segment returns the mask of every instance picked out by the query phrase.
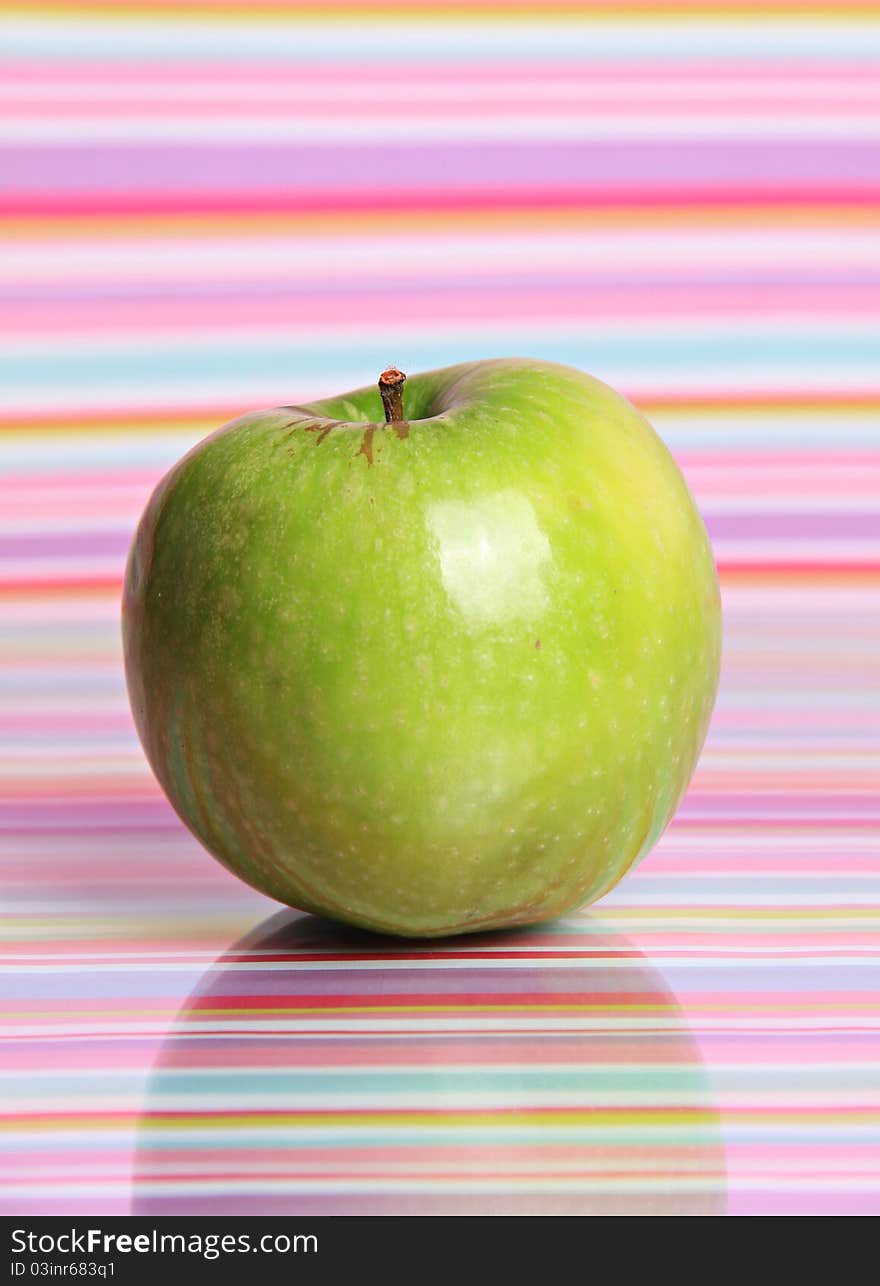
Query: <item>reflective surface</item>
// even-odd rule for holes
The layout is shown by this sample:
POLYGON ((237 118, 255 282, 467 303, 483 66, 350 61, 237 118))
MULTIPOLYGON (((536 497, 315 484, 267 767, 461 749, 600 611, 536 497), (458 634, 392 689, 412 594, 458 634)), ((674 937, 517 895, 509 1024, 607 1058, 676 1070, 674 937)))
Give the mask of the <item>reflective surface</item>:
POLYGON ((460 1210, 865 1211, 878 1204, 880 1049, 876 994, 876 858, 858 821, 784 829, 773 815, 745 827, 719 816, 730 796, 703 775, 677 823, 631 879, 597 909, 537 930, 419 945, 348 933, 311 917, 280 911, 218 869, 146 787, 140 800, 24 804, 4 842, 2 1106, 4 1159, 0 1203, 4 1212, 70 1214, 251 1209, 332 1211, 460 1210))
POLYGON ((299 913, 282 912, 237 944, 204 977, 179 1014, 154 1066, 139 1127, 133 1210, 138 1213, 474 1213, 721 1212, 724 1208, 724 1161, 719 1121, 696 1042, 663 978, 623 937, 592 918, 571 931, 500 933, 475 940, 450 940, 424 948, 356 933, 299 913))

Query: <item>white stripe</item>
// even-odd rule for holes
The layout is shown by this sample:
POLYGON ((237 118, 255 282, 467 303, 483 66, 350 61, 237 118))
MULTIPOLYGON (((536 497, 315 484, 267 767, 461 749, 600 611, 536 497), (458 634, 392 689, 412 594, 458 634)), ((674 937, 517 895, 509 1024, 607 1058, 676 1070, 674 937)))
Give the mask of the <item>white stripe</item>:
POLYGON ((767 113, 730 113, 722 116, 652 113, 615 118, 600 111, 595 118, 507 113, 497 119, 478 116, 424 118, 403 113, 342 118, 313 116, 285 119, 281 117, 213 116, 208 120, 183 116, 77 117, 64 112, 55 119, 0 120, 0 145, 26 148, 36 143, 78 144, 127 143, 189 143, 284 142, 317 149, 329 143, 372 144, 406 141, 433 143, 448 141, 485 142, 536 140, 653 140, 774 139, 876 139, 880 134, 880 112, 833 114, 803 110, 795 115, 768 120, 767 113))
MULTIPOLYGON (((586 1054, 582 1060, 560 1063, 527 1062, 431 1064, 382 1063, 380 1067, 348 1066, 324 1066, 311 1068, 267 1067, 257 1062, 229 1067, 159 1066, 105 1070, 101 1074, 116 1082, 135 1081, 139 1082, 157 1073, 170 1086, 177 1076, 193 1077, 210 1092, 210 1082, 232 1076, 253 1080, 286 1078, 290 1090, 295 1089, 297 1078, 327 1075, 357 1083, 366 1074, 385 1077, 431 1076, 437 1082, 445 1075, 485 1077, 504 1074, 510 1078, 511 1086, 521 1090, 515 1079, 524 1075, 533 1078, 546 1073, 573 1077, 585 1073, 584 1089, 589 1088, 590 1077, 621 1074, 627 1077, 643 1077, 655 1072, 670 1079, 693 1075, 694 1063, 684 1055, 680 1062, 654 1062, 650 1060, 602 1061, 599 1065, 586 1054)), ((735 1082, 743 1072, 758 1082, 748 1100, 763 1101, 762 1084, 769 1081, 796 1078, 802 1074, 812 1078, 823 1072, 847 1079, 852 1074, 878 1071, 878 1060, 811 1062, 804 1068, 784 1056, 770 1065, 727 1059, 712 1060, 712 1077, 729 1077, 735 1082)), ((94 1077, 94 1068, 72 1071, 67 1068, 30 1068, 22 1072, 0 1071, 0 1082, 33 1081, 39 1083, 63 1081, 71 1077, 94 1077)), ((693 1100, 702 1097, 695 1082, 689 1086, 693 1100)), ((192 1111, 193 1095, 177 1095, 192 1111)), ((240 1106, 252 1096, 247 1090, 239 1098, 240 1106)), ((361 1095, 367 1105, 376 1100, 374 1095, 361 1095)), ((89 1088, 100 1094, 100 1082, 94 1081, 89 1088)), ((171 1098, 164 1091, 160 1096, 163 1107, 171 1098)), ((631 1092, 623 1088, 620 1098, 629 1099, 631 1092)), ((435 1097, 431 1088, 421 1097, 429 1099, 435 1097)), ((733 1101, 728 1093, 722 1092, 725 1103, 733 1101)), ((338 1103, 338 1096, 328 1096, 328 1102, 338 1103)), ((534 1091, 541 1096, 546 1092, 538 1085, 534 1091)), ((631 1091, 641 1098, 647 1096, 641 1091, 631 1091)), ((307 1092, 302 1098, 312 1099, 307 1092)), ((88 1094, 79 1094, 84 1101, 88 1094)))
POLYGON ((853 226, 844 235, 798 228, 765 232, 742 228, 732 233, 695 227, 684 232, 661 226, 649 235, 642 231, 616 233, 600 228, 581 234, 551 231, 512 235, 494 231, 483 234, 429 236, 408 234, 329 237, 310 233, 302 238, 246 235, 234 240, 207 235, 204 239, 125 238, 108 240, 94 236, 62 242, 51 239, 0 244, 0 271, 6 290, 17 283, 32 288, 81 282, 93 289, 105 283, 116 288, 131 282, 179 285, 183 282, 281 282, 290 274, 298 284, 311 281, 325 286, 330 269, 347 283, 405 281, 413 276, 431 283, 461 272, 463 281, 512 273, 525 284, 551 271, 568 274, 590 270, 637 285, 653 270, 672 280, 706 269, 711 278, 722 272, 733 277, 743 269, 796 270, 799 279, 845 267, 860 271, 880 267, 880 237, 853 226))
POLYGON ((378 103, 405 107, 413 103, 442 104, 469 101, 533 104, 541 101, 604 104, 694 100, 700 107, 707 101, 739 108, 744 98, 759 99, 771 104, 782 98, 784 111, 791 99, 813 104, 818 100, 847 105, 856 100, 880 103, 877 81, 827 73, 811 77, 736 74, 713 78, 689 74, 684 80, 674 66, 664 75, 655 64, 637 75, 622 74, 616 79, 594 79, 586 66, 580 72, 561 69, 556 75, 541 75, 526 67, 514 77, 487 79, 460 62, 449 77, 409 75, 405 67, 395 67, 393 77, 348 76, 329 65, 321 79, 299 79, 294 66, 280 80, 248 74, 235 64, 214 79, 193 76, 172 66, 150 80, 148 64, 140 66, 135 80, 114 76, 111 63, 103 68, 101 79, 84 80, 69 73, 62 63, 50 77, 34 72, 26 79, 0 80, 0 101, 44 103, 107 101, 112 105, 144 102, 226 104, 312 105, 323 102, 355 106, 378 103))
MULTIPOLYGON (((383 1094, 334 1096, 289 1093, 267 1094, 261 1091, 259 1102, 234 1092, 225 1095, 213 1094, 207 1084, 200 1095, 157 1093, 157 1083, 161 1087, 163 1072, 160 1068, 152 1087, 154 1096, 146 1101, 155 1110, 182 1112, 196 1110, 214 1113, 233 1113, 245 1110, 293 1113, 298 1111, 340 1113, 355 1111, 474 1111, 582 1109, 591 1111, 612 1108, 639 1110, 686 1106, 697 1109, 710 1106, 708 1091, 703 1099, 690 1085, 640 1092, 604 1092, 587 1085, 567 1092, 536 1092, 515 1086, 482 1093, 455 1092, 443 1086, 441 1073, 435 1094, 409 1093, 400 1089, 383 1094)), ((816 1090, 722 1094, 720 1107, 724 1110, 788 1108, 814 1111, 839 1107, 843 1097, 847 1110, 876 1108, 877 1092, 847 1090, 816 1090)), ((96 1087, 94 1095, 69 1094, 53 1099, 12 1097, 6 1105, 21 1113, 75 1112, 92 1110, 100 1093, 102 1111, 130 1111, 141 1107, 141 1093, 124 1095, 102 1092, 96 1087)), ((683 1068, 680 1074, 683 1080, 693 1069, 683 1068)))
MULTIPOLYGON (((449 1033, 535 1032, 546 1034, 578 1034, 591 1031, 612 1032, 639 1032, 682 1031, 681 1017, 656 1015, 622 1015, 611 1006, 607 1012, 590 1019, 562 1013, 556 1022, 547 1016, 532 1021, 513 1014, 492 1018, 484 1014, 477 1018, 442 1018, 434 1013, 411 1013, 400 1019, 359 1018, 356 1014, 342 1014, 336 1019, 319 1020, 303 1015, 302 1019, 253 1020, 249 1015, 225 1022, 205 1018, 196 1023, 196 1033, 212 1034, 237 1033, 318 1035, 325 1034, 345 1036, 396 1033, 418 1036, 449 1033)), ((864 1007, 850 1003, 835 1010, 812 1008, 809 1013, 788 1015, 780 1009, 762 1013, 759 1006, 744 1015, 703 1012, 701 1006, 691 1005, 688 1012, 689 1021, 699 1023, 700 1033, 800 1031, 880 1032, 880 1013, 866 1001, 864 1007)), ((168 1032, 168 1017, 144 1018, 143 1022, 82 1020, 75 1023, 6 1022, 5 1034, 17 1036, 54 1035, 101 1036, 168 1032)))
MULTIPOLYGON (((722 1181, 711 1176, 687 1178, 667 1173, 660 1155, 660 1173, 655 1177, 624 1177, 613 1183, 603 1176, 567 1180, 530 1177, 529 1181, 482 1177, 478 1170, 469 1172, 465 1187, 461 1179, 418 1181, 410 1176, 398 1179, 372 1177, 361 1179, 252 1180, 236 1177, 231 1193, 237 1197, 265 1195, 348 1196, 362 1193, 374 1196, 404 1194, 409 1196, 450 1194, 464 1201, 478 1201, 481 1195, 506 1194, 593 1194, 611 1199, 618 1192, 624 1201, 629 1195, 644 1194, 699 1193, 723 1187, 722 1181)), ((773 1175, 766 1178, 730 1177, 727 1190, 765 1192, 772 1194, 813 1192, 822 1193, 877 1193, 877 1176, 860 1177, 773 1175)), ((151 1194, 163 1198, 195 1195, 230 1196, 229 1179, 206 1179, 185 1183, 134 1180, 138 1199, 147 1200, 151 1194)), ((50 1184, 37 1188, 42 1195, 57 1195, 70 1199, 70 1187, 50 1184)), ((118 1186, 86 1185, 91 1195, 119 1196, 118 1186)), ((515 1132, 504 1130, 501 1136, 508 1142, 515 1132)), ((346 1140, 357 1137, 346 1131, 346 1140)), ((685 1132, 680 1126, 674 1136, 685 1132)))
POLYGON ((653 67, 685 58, 712 56, 730 63, 753 57, 773 68, 773 60, 856 58, 862 63, 880 50, 880 28, 868 17, 835 22, 799 15, 797 22, 762 15, 750 21, 741 15, 682 18, 671 24, 661 18, 608 18, 547 22, 540 16, 503 22, 471 16, 465 21, 368 22, 364 20, 286 22, 280 19, 251 22, 212 23, 193 19, 171 21, 161 10, 154 17, 119 19, 78 14, 73 19, 54 14, 45 18, 15 14, 0 20, 0 46, 8 60, 31 58, 172 60, 185 58, 230 60, 234 65, 252 59, 291 66, 293 75, 297 61, 309 67, 371 62, 391 66, 453 62, 460 64, 509 61, 603 63, 612 58, 656 60, 653 67))
MULTIPOLYGON (((703 322, 687 318, 665 318, 661 323, 643 319, 613 319, 541 322, 541 334, 558 335, 566 339, 581 338, 585 341, 613 338, 637 347, 650 344, 660 333, 667 342, 674 334, 685 346, 689 338, 743 341, 742 320, 714 314, 703 322)), ((315 322, 311 318, 301 326, 250 326, 223 331, 223 345, 259 354, 269 345, 276 351, 287 340, 300 340, 303 328, 313 334, 315 322)), ((803 338, 822 342, 827 340, 829 328, 826 321, 812 316, 793 319, 773 315, 762 318, 749 337, 754 344, 761 336, 784 339, 803 338)), ((191 345, 196 355, 213 352, 218 344, 212 331, 202 335, 188 327, 163 329, 161 341, 150 346, 158 353, 179 355, 182 341, 191 345)), ((48 355, 46 332, 40 338, 11 338, 2 346, 5 361, 48 355)), ((834 326, 834 339, 840 341, 845 335, 860 344, 876 340, 876 321, 848 318, 843 324, 834 326)), ((114 356, 123 363, 127 352, 139 357, 143 341, 134 335, 122 340, 113 339, 99 348, 109 362, 114 356)), ((391 320, 382 329, 382 342, 403 345, 412 341, 412 325, 391 320)), ((484 325, 457 319, 431 328, 431 334, 460 333, 484 337, 484 325)), ((363 324, 340 316, 331 322, 335 339, 363 340, 363 324)), ((65 336, 60 342, 66 354, 96 352, 95 340, 89 335, 65 336)), ((532 322, 498 321, 492 328, 503 339, 535 331, 532 322)))

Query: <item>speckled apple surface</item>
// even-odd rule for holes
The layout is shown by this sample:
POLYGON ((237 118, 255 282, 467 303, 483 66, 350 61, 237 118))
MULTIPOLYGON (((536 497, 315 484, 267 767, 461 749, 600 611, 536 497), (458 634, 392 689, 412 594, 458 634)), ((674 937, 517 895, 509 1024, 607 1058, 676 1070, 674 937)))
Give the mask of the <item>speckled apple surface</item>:
POLYGON ((210 852, 246 881, 281 901, 362 926, 405 935, 436 935, 539 921, 600 897, 655 843, 686 789, 707 730, 720 668, 720 604, 713 558, 704 527, 677 465, 645 419, 613 390, 577 370, 511 358, 411 376, 405 388, 406 422, 385 425, 376 387, 302 407, 282 407, 241 417, 199 444, 159 484, 138 527, 124 582, 123 629, 127 678, 136 724, 151 766, 177 812, 210 852))

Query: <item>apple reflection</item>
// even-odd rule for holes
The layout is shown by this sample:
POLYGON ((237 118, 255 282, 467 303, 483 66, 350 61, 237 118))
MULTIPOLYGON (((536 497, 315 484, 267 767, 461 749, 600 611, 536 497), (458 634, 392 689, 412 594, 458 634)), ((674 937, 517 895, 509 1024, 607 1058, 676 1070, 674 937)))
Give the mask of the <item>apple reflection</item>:
POLYGON ((281 911, 230 949, 206 974, 182 1009, 156 1061, 140 1123, 134 1175, 133 1214, 448 1214, 719 1213, 725 1206, 724 1156, 719 1121, 695 1041, 669 988, 644 956, 595 917, 564 925, 421 944, 376 937, 293 911, 281 911))

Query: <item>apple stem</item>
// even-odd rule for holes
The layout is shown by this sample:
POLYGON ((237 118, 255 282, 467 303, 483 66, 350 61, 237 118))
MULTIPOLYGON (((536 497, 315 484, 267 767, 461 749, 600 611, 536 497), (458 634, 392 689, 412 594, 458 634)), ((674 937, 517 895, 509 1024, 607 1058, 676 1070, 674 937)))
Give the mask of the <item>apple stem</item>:
POLYGON ((395 368, 389 368, 380 375, 378 385, 385 413, 386 423, 402 422, 404 418, 403 409, 403 387, 407 375, 395 368))

